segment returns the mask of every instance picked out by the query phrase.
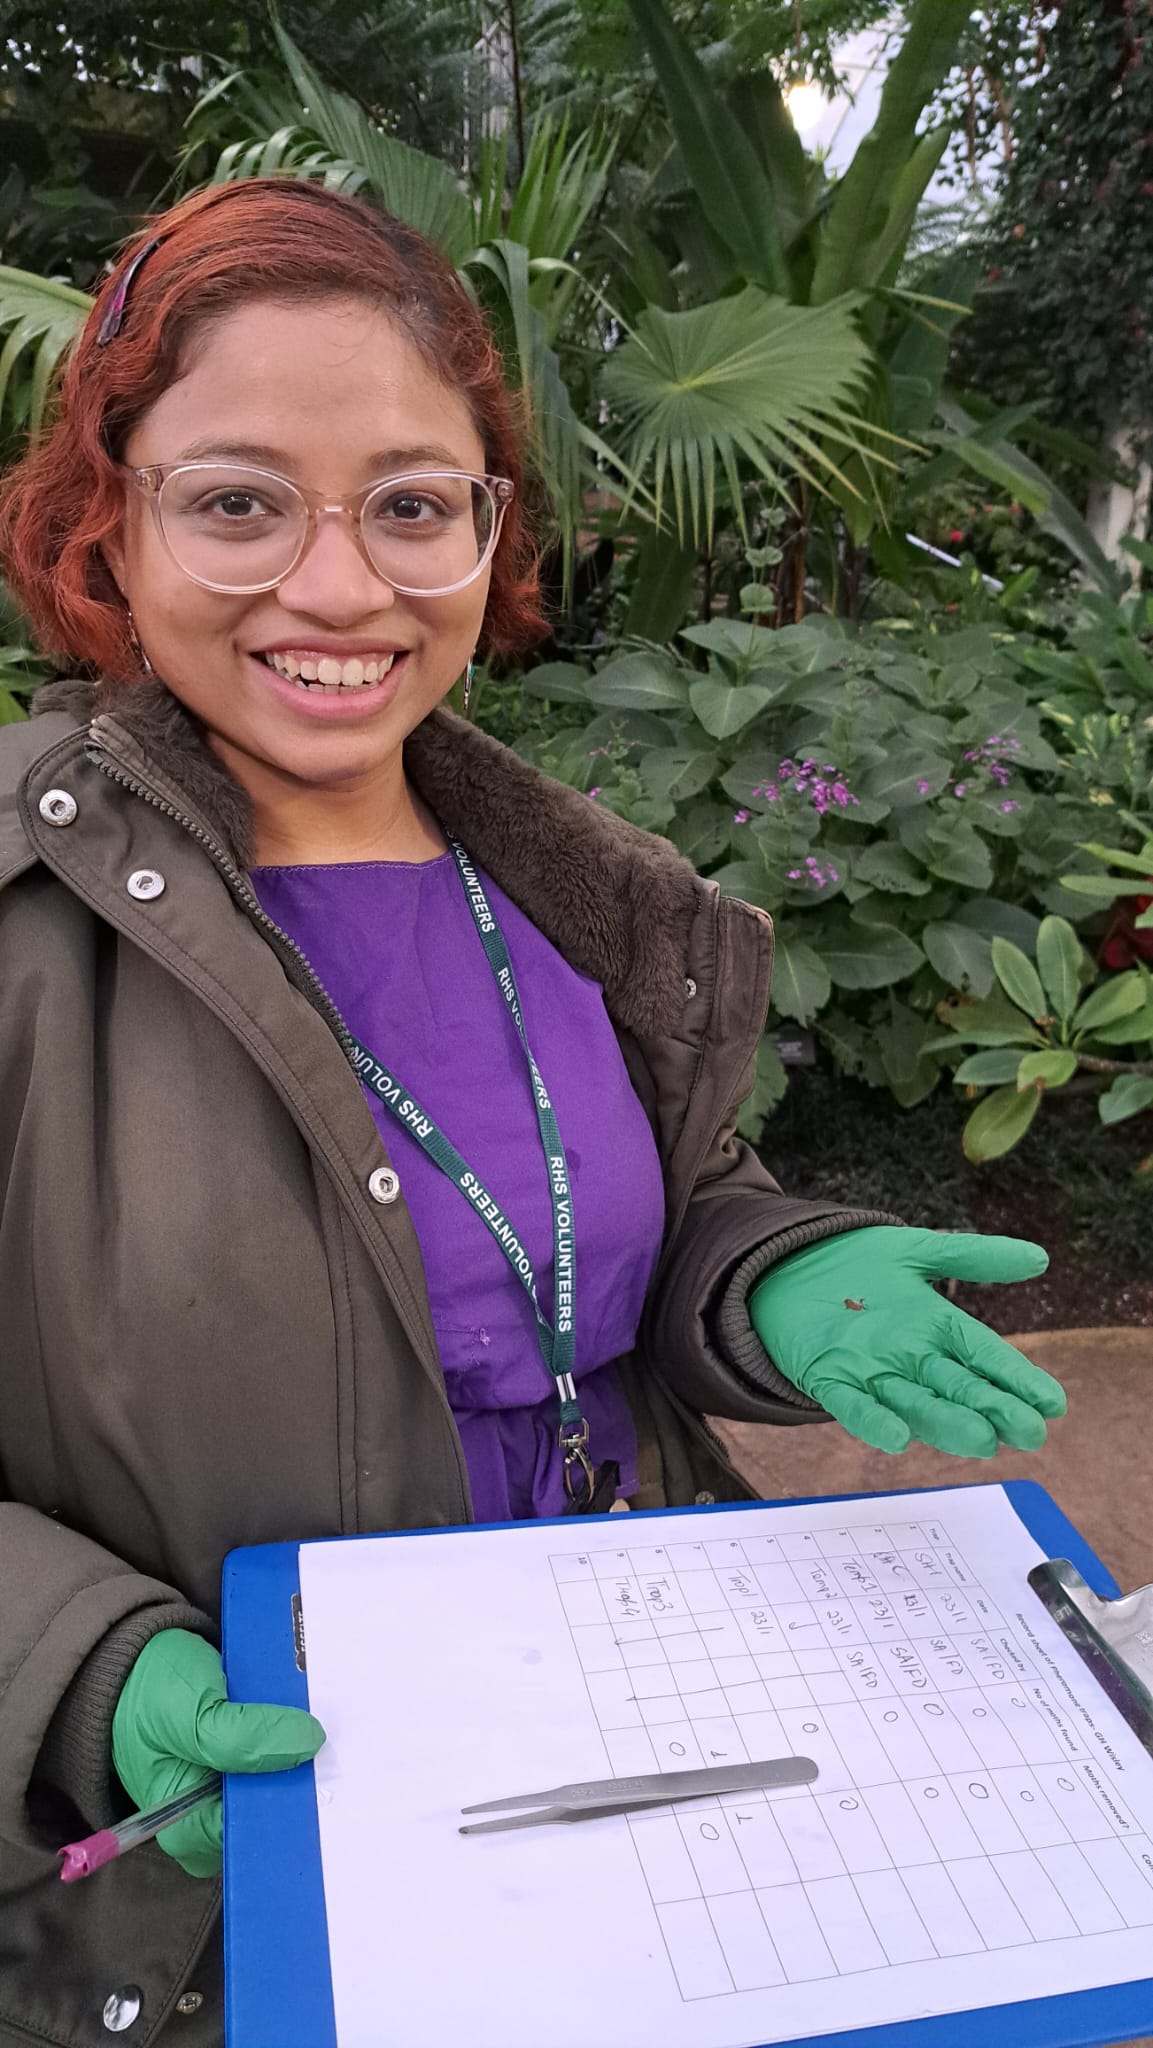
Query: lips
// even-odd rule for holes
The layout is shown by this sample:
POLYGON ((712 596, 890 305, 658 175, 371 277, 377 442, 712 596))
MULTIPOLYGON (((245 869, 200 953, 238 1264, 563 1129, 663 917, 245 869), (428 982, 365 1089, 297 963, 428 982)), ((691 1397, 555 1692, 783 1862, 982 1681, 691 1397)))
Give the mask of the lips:
POLYGON ((273 650, 258 653, 256 657, 278 674, 305 689, 328 691, 358 690, 377 686, 388 674, 399 650, 379 651, 370 655, 341 657, 320 651, 302 648, 298 650, 273 650))

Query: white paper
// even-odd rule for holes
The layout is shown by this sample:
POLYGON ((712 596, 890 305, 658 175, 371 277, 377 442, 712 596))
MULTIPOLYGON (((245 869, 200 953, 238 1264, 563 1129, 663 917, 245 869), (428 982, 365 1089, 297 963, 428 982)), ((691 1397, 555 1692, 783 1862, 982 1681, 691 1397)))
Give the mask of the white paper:
POLYGON ((1139 1979, 1153 1971, 1153 1764, 1025 1583, 1041 1553, 997 1485, 867 1500, 312 1545, 300 1551, 310 1704, 329 1732, 315 1770, 339 2048, 636 2048, 740 2048, 1139 1979), (821 1772, 813 1787, 725 1797, 644 1815, 466 1838, 458 1833, 463 1805, 577 1780, 792 1754, 814 1756, 821 1772))

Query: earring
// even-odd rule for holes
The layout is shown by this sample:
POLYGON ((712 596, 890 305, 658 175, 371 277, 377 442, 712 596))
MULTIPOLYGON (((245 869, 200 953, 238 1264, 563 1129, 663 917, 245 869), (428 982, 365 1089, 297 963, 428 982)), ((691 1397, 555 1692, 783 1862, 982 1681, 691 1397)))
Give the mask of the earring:
POLYGON ((130 607, 126 607, 127 613, 130 642, 141 666, 145 678, 150 678, 154 673, 152 666, 140 641, 135 624, 134 618, 130 607))
POLYGON ((470 657, 466 668, 463 689, 463 709, 465 717, 469 716, 469 711, 475 672, 475 661, 470 657))

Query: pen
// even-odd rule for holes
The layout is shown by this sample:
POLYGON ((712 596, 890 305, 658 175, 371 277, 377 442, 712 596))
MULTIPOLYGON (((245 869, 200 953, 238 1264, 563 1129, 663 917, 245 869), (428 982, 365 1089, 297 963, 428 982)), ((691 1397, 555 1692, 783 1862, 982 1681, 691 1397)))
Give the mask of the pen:
POLYGON ((221 1780, 217 1775, 205 1783, 153 1809, 135 1813, 116 1825, 99 1831, 77 1842, 66 1845, 58 1851, 61 1861, 60 1877, 63 1883, 74 1882, 85 1877, 139 1844, 153 1838, 159 1831, 219 1793, 221 1780))

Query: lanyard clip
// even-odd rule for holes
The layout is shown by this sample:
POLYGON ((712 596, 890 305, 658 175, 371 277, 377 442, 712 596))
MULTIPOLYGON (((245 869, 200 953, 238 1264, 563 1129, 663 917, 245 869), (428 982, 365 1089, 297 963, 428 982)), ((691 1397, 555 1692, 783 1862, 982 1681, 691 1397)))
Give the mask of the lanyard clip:
POLYGON ((589 1431, 587 1420, 581 1417, 577 1423, 562 1425, 558 1432, 558 1441, 564 1452, 563 1472, 566 1495, 571 1502, 582 1503, 592 1496, 595 1478, 593 1467, 588 1453, 589 1431))

